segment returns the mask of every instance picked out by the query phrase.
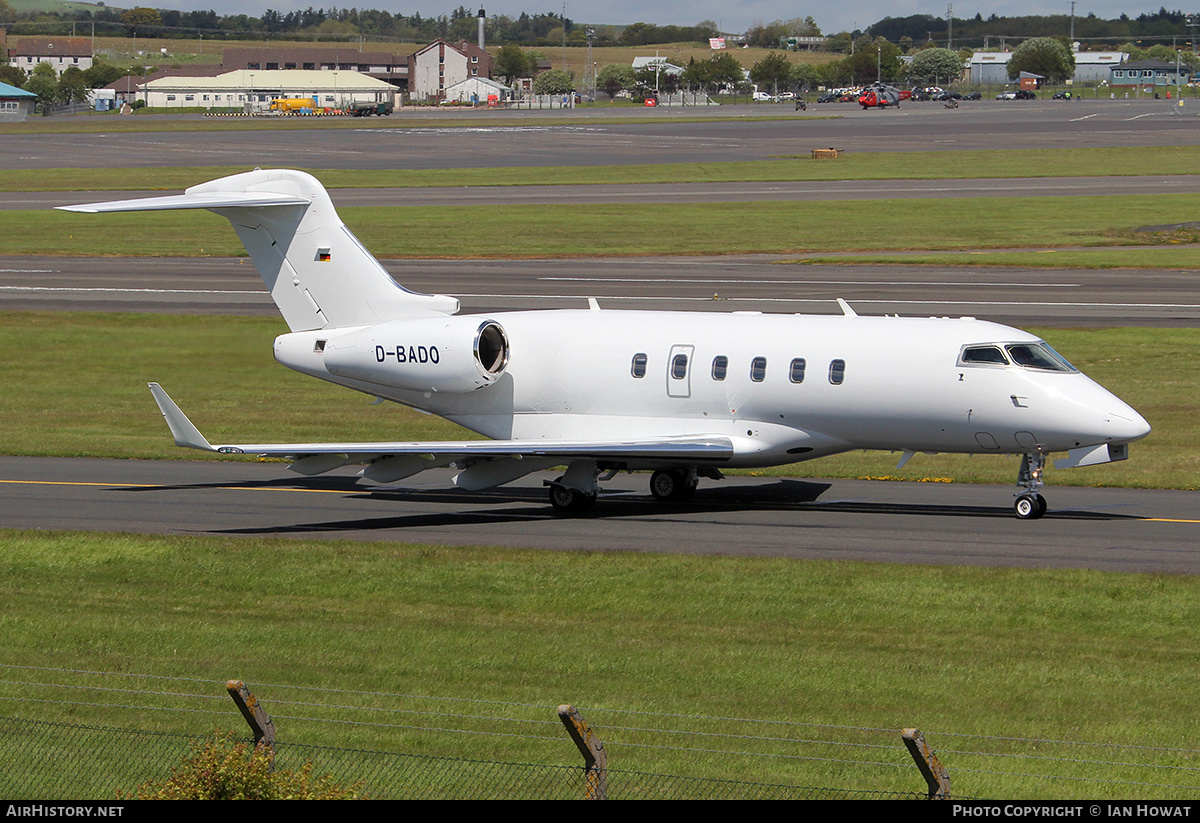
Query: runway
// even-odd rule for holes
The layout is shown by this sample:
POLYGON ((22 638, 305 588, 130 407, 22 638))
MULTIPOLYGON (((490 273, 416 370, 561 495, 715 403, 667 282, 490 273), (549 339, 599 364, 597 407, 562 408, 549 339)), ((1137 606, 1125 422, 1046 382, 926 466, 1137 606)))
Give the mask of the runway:
POLYGON ((301 479, 279 463, 6 458, 0 458, 0 522, 11 528, 167 534, 423 542, 444 545, 489 545, 556 550, 669 552, 1030 568, 1086 568, 1125 572, 1200 573, 1200 500, 1189 492, 1049 487, 1050 512, 1039 521, 1018 521, 1011 515, 1012 487, 889 482, 800 480, 737 477, 718 482, 706 481, 689 504, 667 505, 653 501, 646 488, 647 475, 622 475, 605 485, 600 500, 585 519, 563 518, 552 513, 538 475, 490 492, 462 492, 449 485, 450 471, 431 471, 400 487, 358 486, 352 473, 301 479))
POLYGON ((1196 145, 1200 140, 1195 120, 1197 101, 1185 101, 1183 117, 1169 101, 1100 99, 1074 103, 1051 101, 978 101, 950 110, 933 103, 905 105, 894 111, 863 111, 855 104, 825 104, 795 114, 783 106, 729 106, 695 109, 498 112, 403 111, 386 120, 344 128, 274 128, 271 122, 251 130, 78 134, 6 134, 0 145, 0 169, 115 168, 169 166, 274 166, 322 169, 429 169, 699 163, 759 160, 834 146, 849 152, 945 152, 950 165, 956 150, 1196 145))
MULTIPOLYGON (((570 260, 386 260, 382 262, 396 281, 413 290, 458 296, 466 312, 484 312, 583 307, 590 296, 609 309, 838 313, 837 298, 849 300, 860 314, 898 314, 914 316, 973 316, 1019 326, 1193 326, 1200 321, 1200 283, 1190 271, 993 268, 980 269, 897 266, 834 266, 782 264, 796 256, 745 255, 714 257, 607 258, 570 260)), ((278 312, 249 261, 243 258, 82 258, 18 257, 0 259, 0 298, 10 310, 88 310, 277 316, 278 312)))

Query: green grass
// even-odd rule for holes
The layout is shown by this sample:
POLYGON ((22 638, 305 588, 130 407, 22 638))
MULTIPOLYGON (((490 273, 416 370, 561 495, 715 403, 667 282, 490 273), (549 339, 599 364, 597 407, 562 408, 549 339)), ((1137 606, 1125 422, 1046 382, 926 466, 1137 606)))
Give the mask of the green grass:
POLYGON ((0 366, 0 378, 9 389, 0 401, 6 425, 0 428, 0 454, 151 457, 199 457, 200 452, 175 450, 145 384, 159 381, 210 436, 268 442, 285 432, 304 441, 328 440, 335 431, 359 441, 404 438, 453 439, 472 436, 447 422, 391 404, 372 406, 367 396, 299 375, 273 363, 272 338, 288 329, 281 319, 155 315, 115 315, 84 313, 8 313, 0 338, 22 353, 0 366), (279 405, 284 397, 304 397, 293 406, 279 405))
MULTIPOLYGON (((241 725, 220 686, 227 677, 245 679, 273 715, 283 741, 571 766, 578 757, 553 720, 552 707, 566 701, 582 707, 610 751, 611 768, 864 790, 917 791, 923 786, 914 769, 854 766, 842 761, 906 763, 897 732, 908 725, 923 728, 953 774, 955 792, 979 798, 1163 797, 1178 793, 1142 785, 1038 778, 1037 773, 1170 784, 1191 782, 1187 777, 1071 761, 1121 759, 1112 752, 1000 740, 1015 737, 1193 749, 1192 628, 1200 618, 1200 580, 1194 577, 912 566, 777 559, 531 551, 380 543, 0 532, 0 627, 4 664, 189 678, 182 691, 214 695, 199 714, 103 708, 95 704, 158 703, 154 695, 32 690, 13 681, 54 679, 44 672, 6 672, 0 696, 51 699, 13 702, 22 717, 61 720, 68 701, 70 722, 196 732, 241 725), (441 695, 546 707, 542 714, 500 706, 455 706, 441 711, 541 718, 548 728, 524 728, 558 743, 505 734, 479 738, 412 728, 448 725, 453 721, 376 713, 380 727, 307 722, 305 716, 363 717, 284 701, 405 707, 415 702, 366 695, 291 693, 282 684, 376 693, 441 695), (684 714, 714 718, 705 728, 752 736, 866 740, 884 749, 655 736, 618 727, 689 728, 684 714), (714 719, 734 717, 860 727, 862 735, 833 729, 767 729, 714 719), (740 757, 688 752, 684 748, 748 750, 793 757, 740 757), (1048 763, 971 755, 972 750, 1041 755, 1048 763), (979 734, 991 740, 952 739, 948 734, 979 734)), ((1135 760, 1179 763, 1180 754, 1140 752, 1135 760)), ((474 723, 483 732, 508 731, 509 725, 474 723)))
MULTIPOLYGON (((1150 238, 1131 229, 1163 221, 1163 214, 1187 214, 1195 198, 1183 194, 1114 196, 1103 198, 978 198, 820 202, 745 202, 660 205, 624 204, 489 207, 465 206, 352 207, 339 210, 345 222, 376 256, 399 258, 523 258, 625 255, 704 255, 741 253, 886 252, 909 249, 937 252, 971 247, 978 249, 1024 248, 1034 242, 1041 247, 1097 247, 1145 244, 1150 238), (870 209, 871 231, 846 232, 846 226, 861 224, 866 209, 870 209), (471 241, 446 226, 472 226, 471 236, 488 241, 471 241)), ((0 210, 0 255, 237 256, 245 252, 225 220, 207 213, 185 211, 89 215, 46 210, 37 212, 0 210), (39 231, 27 231, 35 218, 39 231)))
MULTIPOLYGON (((0 346, 11 355, 0 365, 0 381, 9 389, 0 395, 0 454, 156 458, 197 458, 201 453, 174 447, 145 383, 159 381, 212 441, 282 442, 464 439, 473 435, 445 421, 392 404, 370 405, 369 397, 300 375, 273 363, 271 340, 287 329, 279 319, 233 317, 16 312, 7 314, 0 330, 0 346)), ((1137 407, 1156 429, 1149 438, 1131 447, 1131 459, 1122 463, 1051 473, 1052 484, 1200 488, 1200 423, 1195 416, 1194 387, 1200 383, 1200 330, 1138 328, 1093 330, 1036 329, 1079 368, 1137 407)), ((951 478, 958 481, 1012 483, 1016 471, 1013 457, 918 455, 902 470, 894 470, 897 454, 856 452, 770 471, 796 476, 843 477, 951 478)))
MULTIPOLYGON (((1195 174, 1200 166, 1200 146, 1175 147, 1083 148, 912 153, 881 153, 847 154, 835 161, 814 160, 806 156, 720 163, 640 164, 610 166, 526 167, 420 170, 379 170, 308 169, 329 188, 501 186, 506 185, 621 184, 851 180, 860 179, 957 179, 1054 177, 1131 176, 1154 174, 1195 174)), ((62 168, 49 173, 42 169, 7 170, 0 182, 0 191, 57 191, 122 190, 153 188, 175 189, 249 169, 245 167, 200 167, 94 169, 62 168)), ((295 123, 331 122, 282 118, 279 122, 295 128, 295 123)), ((217 124, 243 124, 248 121, 217 119, 217 124)), ((401 121, 389 120, 387 126, 400 127, 401 121)), ((105 123, 124 123, 110 118, 105 123)))

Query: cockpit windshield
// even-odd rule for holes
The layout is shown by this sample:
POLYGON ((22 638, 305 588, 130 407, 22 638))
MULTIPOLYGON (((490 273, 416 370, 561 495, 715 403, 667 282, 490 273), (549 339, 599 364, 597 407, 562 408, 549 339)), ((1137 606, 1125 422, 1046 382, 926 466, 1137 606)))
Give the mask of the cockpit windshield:
POLYGON ((1034 343, 1008 343, 976 344, 963 347, 959 359, 959 366, 1005 366, 1014 365, 1026 368, 1060 372, 1073 372, 1077 371, 1068 361, 1042 341, 1034 343))
POLYGON ((1069 362, 1045 343, 1007 344, 1005 348, 1014 363, 1021 366, 1043 370, 1071 372, 1077 371, 1069 362))

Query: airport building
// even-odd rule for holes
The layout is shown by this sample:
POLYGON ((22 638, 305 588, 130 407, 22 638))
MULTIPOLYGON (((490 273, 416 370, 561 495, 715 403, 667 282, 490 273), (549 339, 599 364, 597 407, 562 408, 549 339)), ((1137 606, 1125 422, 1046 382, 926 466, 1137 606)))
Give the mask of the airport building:
POLYGON ((1134 88, 1143 87, 1155 87, 1154 91, 1161 88, 1188 84, 1192 78, 1191 71, 1185 66, 1154 60, 1142 60, 1123 63, 1110 67, 1109 86, 1134 88))
POLYGON ((20 89, 5 83, 0 82, 0 122, 22 122, 33 113, 37 100, 37 95, 31 92, 20 89))
POLYGON ((93 55, 91 41, 87 38, 24 37, 13 40, 8 50, 9 63, 29 74, 40 63, 46 63, 55 70, 56 75, 60 75, 68 68, 75 67, 82 71, 91 68, 93 64, 93 55))
POLYGON ((1086 82, 1097 83, 1110 80, 1110 69, 1128 59, 1128 53, 1120 52, 1074 52, 1076 70, 1073 78, 1075 82, 1086 82))
MULTIPOLYGON (((1097 83, 1109 80, 1109 73, 1112 67, 1128 59, 1128 54, 1121 52, 1074 52, 1076 68, 1071 82, 1097 83)), ((970 83, 978 85, 1004 85, 1011 82, 1008 77, 1007 67, 1013 52, 975 52, 969 61, 970 71, 970 83)))
POLYGON ((493 59, 483 48, 465 41, 454 44, 438 39, 408 57, 408 91, 412 100, 426 100, 443 99, 447 88, 474 77, 490 78, 493 59))
POLYGON ((498 104, 510 101, 515 97, 515 90, 497 81, 482 77, 472 77, 444 88, 443 99, 448 102, 487 104, 498 104))
POLYGON ((256 48, 228 47, 223 50, 221 68, 227 71, 242 69, 257 71, 263 70, 354 71, 389 83, 402 91, 408 91, 408 55, 389 52, 364 52, 350 46, 337 48, 300 47, 282 48, 260 47, 256 48))
POLYGON ((255 70, 242 69, 211 76, 170 76, 145 82, 141 87, 137 97, 152 107, 241 108, 251 110, 266 110, 275 98, 313 98, 317 108, 345 109, 358 102, 394 102, 397 90, 388 83, 353 71, 289 70, 255 70))

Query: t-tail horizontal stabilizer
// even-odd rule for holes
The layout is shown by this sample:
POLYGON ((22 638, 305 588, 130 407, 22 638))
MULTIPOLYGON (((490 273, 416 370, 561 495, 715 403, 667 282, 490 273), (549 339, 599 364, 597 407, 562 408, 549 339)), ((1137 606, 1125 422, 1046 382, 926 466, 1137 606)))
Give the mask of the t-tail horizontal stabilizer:
POLYGON ((218 179, 188 188, 185 194, 59 207, 66 211, 93 213, 196 209, 206 209, 229 219, 292 332, 374 325, 393 320, 454 314, 460 309, 458 300, 450 296, 422 294, 405 289, 397 283, 342 222, 322 184, 310 175, 292 170, 257 170, 218 179))

